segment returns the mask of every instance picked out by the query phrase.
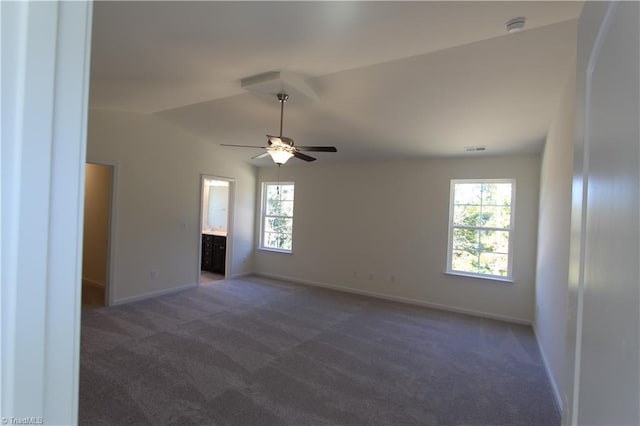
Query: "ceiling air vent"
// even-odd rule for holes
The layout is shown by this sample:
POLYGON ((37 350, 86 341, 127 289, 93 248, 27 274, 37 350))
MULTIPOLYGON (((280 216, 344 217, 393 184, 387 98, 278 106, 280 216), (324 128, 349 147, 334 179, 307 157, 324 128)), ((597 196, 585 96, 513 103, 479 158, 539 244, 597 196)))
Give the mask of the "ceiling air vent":
POLYGON ((468 152, 475 152, 484 151, 486 150, 486 146, 472 146, 468 147, 465 147, 465 151, 468 152))
POLYGON ((523 30, 526 22, 526 17, 519 16, 508 21, 505 25, 508 33, 514 33, 519 32, 523 30))

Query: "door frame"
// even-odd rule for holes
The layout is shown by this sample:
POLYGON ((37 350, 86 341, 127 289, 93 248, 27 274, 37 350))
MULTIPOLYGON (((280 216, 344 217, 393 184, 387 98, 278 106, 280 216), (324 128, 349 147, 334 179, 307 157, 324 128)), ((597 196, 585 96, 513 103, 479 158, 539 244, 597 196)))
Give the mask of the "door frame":
POLYGON ((202 226, 204 214, 204 193, 205 179, 223 181, 229 182, 229 190, 227 204, 227 232, 225 258, 225 279, 232 276, 231 271, 233 247, 234 219, 235 193, 235 179, 222 176, 200 173, 199 195, 200 211, 197 229, 198 235, 197 277, 196 283, 200 286, 200 279, 202 256, 202 226))
MULTIPOLYGON (((107 257, 107 267, 105 283, 105 306, 113 306, 115 295, 113 278, 115 277, 116 270, 115 266, 116 262, 115 242, 116 232, 117 192, 118 172, 119 166, 117 162, 91 160, 87 159, 85 164, 91 164, 111 167, 111 176, 109 200, 108 240, 107 257)), ((84 190, 86 190, 86 181, 84 190)))
POLYGON ((2 189, 0 210, 2 218, 1 236, 0 307, 2 314, 0 356, 2 363, 0 375, 2 399, 0 415, 4 419, 27 416, 46 420, 48 424, 78 424, 81 297, 81 272, 84 193, 84 177, 87 136, 92 14, 93 2, 50 1, 46 2, 1 2, 2 36, 13 41, 2 48, 2 83, 9 82, 2 96, 2 189))

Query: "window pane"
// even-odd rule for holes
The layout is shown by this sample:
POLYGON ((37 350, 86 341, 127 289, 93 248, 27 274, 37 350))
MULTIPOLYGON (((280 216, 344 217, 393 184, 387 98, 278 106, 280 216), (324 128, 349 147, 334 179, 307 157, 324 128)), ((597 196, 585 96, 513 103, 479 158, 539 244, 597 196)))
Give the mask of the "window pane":
POLYGON ((482 203, 485 205, 500 205, 502 206, 511 204, 512 183, 483 183, 482 186, 482 203))
POLYGON ((266 205, 266 214, 269 215, 278 215, 282 212, 281 203, 276 199, 268 199, 266 205))
POLYGON ((293 216, 294 202, 292 201, 282 201, 280 206, 281 208, 281 214, 287 216, 293 216))
POLYGON ((505 231, 480 231, 480 242, 479 246, 481 251, 485 252, 489 252, 508 253, 509 245, 509 232, 505 231))
POLYGON ((266 186, 266 193, 267 199, 279 199, 278 185, 274 185, 270 184, 266 186))
POLYGON ((458 225, 469 226, 476 226, 478 225, 477 221, 480 210, 480 206, 456 205, 454 207, 454 224, 458 225))
POLYGON ((292 201, 294 198, 294 186, 292 185, 281 185, 281 199, 283 200, 287 200, 292 201))
POLYGON ((491 212, 484 212, 480 206, 464 205, 456 205, 454 208, 454 225, 471 226, 475 226, 479 227, 484 226, 488 226, 487 223, 493 216, 491 212))
POLYGON ((483 218, 487 218, 483 225, 487 227, 504 228, 510 228, 511 212, 511 208, 506 206, 483 206, 482 208, 483 218))
POLYGON ((265 222, 265 232, 287 233, 292 234, 292 225, 293 219, 289 218, 267 217, 265 222))
POLYGON ((499 184, 496 193, 495 205, 510 206, 512 202, 512 184, 510 183, 499 184))
POLYGON ((508 269, 508 254, 488 253, 480 253, 480 257, 479 268, 481 273, 493 275, 506 277, 508 269))
POLYGON ((466 183, 462 184, 455 184, 454 187, 454 204, 468 204, 479 205, 481 202, 481 196, 482 184, 476 183, 466 183))
POLYGON ((483 211, 480 206, 454 206, 454 224, 459 225, 480 227, 487 226, 487 222, 492 218, 492 213, 483 211))
POLYGON ((264 237, 264 247, 288 250, 291 250, 292 244, 292 238, 290 234, 281 234, 277 233, 265 232, 264 237))
POLYGON ((471 229, 454 228, 453 235, 453 250, 459 250, 473 252, 477 251, 478 246, 479 242, 479 231, 471 229))
POLYGON ((270 184, 266 185, 267 189, 267 199, 277 199, 288 200, 290 201, 294 199, 294 185, 287 185, 270 184))
POLYGON ((457 271, 477 273, 477 255, 464 251, 454 250, 452 253, 452 265, 451 269, 457 271))
POLYGON ((266 207, 266 214, 276 216, 293 216, 293 201, 284 201, 280 202, 279 200, 268 200, 266 207))
POLYGON ((265 232, 263 238, 263 245, 266 247, 273 248, 277 248, 277 240, 275 237, 276 234, 267 232, 265 232))

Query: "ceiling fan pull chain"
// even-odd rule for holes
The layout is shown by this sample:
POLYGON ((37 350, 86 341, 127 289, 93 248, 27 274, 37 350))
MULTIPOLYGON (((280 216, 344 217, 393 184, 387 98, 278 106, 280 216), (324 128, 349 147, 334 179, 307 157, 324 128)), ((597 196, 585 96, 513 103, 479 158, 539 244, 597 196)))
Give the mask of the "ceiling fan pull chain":
POLYGON ((278 164, 277 175, 277 195, 278 193, 280 204, 282 200, 280 189, 280 170, 281 164, 278 164))

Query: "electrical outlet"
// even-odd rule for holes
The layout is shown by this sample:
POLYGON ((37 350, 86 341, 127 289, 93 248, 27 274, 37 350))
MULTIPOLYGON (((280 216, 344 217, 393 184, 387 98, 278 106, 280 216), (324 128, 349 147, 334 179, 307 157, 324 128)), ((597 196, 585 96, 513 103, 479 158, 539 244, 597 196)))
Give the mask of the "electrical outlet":
POLYGON ((390 281, 391 283, 395 283, 396 281, 396 276, 392 274, 390 277, 390 281))
POLYGON ((357 271, 353 271, 352 274, 353 278, 357 279, 358 277, 358 273, 357 271))
POLYGON ((368 277, 368 278, 370 281, 374 280, 375 276, 374 272, 369 272, 368 277))
POLYGON ((150 273, 150 277, 153 281, 154 280, 157 278, 157 271, 153 270, 150 273))

